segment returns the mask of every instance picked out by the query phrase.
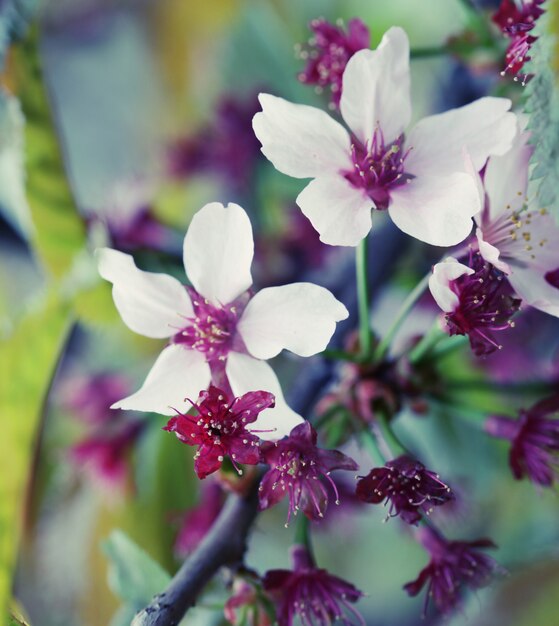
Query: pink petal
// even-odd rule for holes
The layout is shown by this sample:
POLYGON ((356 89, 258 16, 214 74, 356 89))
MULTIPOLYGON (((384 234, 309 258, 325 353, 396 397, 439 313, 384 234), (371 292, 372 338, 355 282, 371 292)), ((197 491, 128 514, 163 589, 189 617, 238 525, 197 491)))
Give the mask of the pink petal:
POLYGON ((363 190, 353 188, 342 176, 318 178, 311 182, 299 195, 296 201, 298 205, 320 235, 320 240, 328 245, 355 246, 369 233, 372 224, 371 213, 373 202, 363 190))
POLYGON ((251 266, 254 250, 252 228, 246 212, 238 205, 231 203, 225 208, 221 203, 214 202, 206 205, 194 215, 185 237, 183 254, 186 273, 197 292, 215 305, 228 304, 252 285, 251 266))
POLYGON ((294 104, 270 94, 260 94, 259 99, 263 110, 253 118, 254 131, 262 145, 262 152, 280 172, 296 178, 314 178, 321 175, 337 173, 341 169, 347 169, 351 167, 349 134, 340 124, 320 109, 304 105, 294 104))
POLYGON ((135 393, 113 404, 111 408, 115 408, 159 413, 163 415, 174 415, 176 410, 186 413, 191 407, 191 403, 184 399, 188 398, 195 400, 198 396, 200 391, 206 389, 210 382, 210 369, 203 354, 193 350, 188 350, 182 346, 173 344, 165 348, 161 353, 148 374, 142 387, 135 393))
POLYGON ((413 148, 406 160, 406 171, 416 176, 424 173, 442 175, 446 173, 464 171, 463 148, 467 150, 477 171, 481 169, 489 156, 504 154, 511 146, 517 130, 517 119, 515 115, 507 112, 511 105, 510 99, 485 97, 462 107, 424 118, 411 130, 406 145, 413 148))
POLYGON ((113 283, 113 300, 125 324, 136 333, 153 338, 163 338, 173 336, 184 324, 184 319, 193 315, 192 304, 185 288, 178 280, 165 274, 146 272, 137 268, 131 256, 108 248, 96 249, 100 276, 113 283))
POLYGON ((463 275, 470 275, 474 273, 474 270, 460 263, 454 257, 448 257, 442 262, 438 263, 433 267, 433 271, 429 281, 429 287, 430 291, 441 310, 445 312, 451 312, 455 309, 459 302, 458 296, 449 288, 449 283, 463 275))
POLYGON ((287 285, 263 289, 250 300, 238 324, 238 330, 250 354, 259 359, 271 359, 285 348, 301 356, 311 356, 325 349, 336 328, 336 322, 346 319, 349 315, 346 307, 333 296, 327 289, 311 283, 296 283, 287 285))
POLYGON ((233 352, 229 354, 226 366, 226 373, 235 396, 240 396, 248 392, 261 390, 271 392, 275 397, 276 404, 274 408, 264 410, 248 430, 252 431, 264 440, 276 440, 288 435, 292 428, 303 421, 303 418, 290 408, 285 401, 279 382, 269 363, 255 359, 248 355, 233 352))
POLYGON ((404 232, 431 245, 448 246, 458 244, 470 234, 473 225, 472 218, 481 209, 479 196, 474 179, 466 173, 456 173, 444 176, 429 176, 423 175, 391 191, 392 202, 388 210, 393 221, 404 232))
POLYGON ((409 59, 409 43, 406 33, 400 27, 392 27, 386 33, 376 50, 360 50, 349 61, 344 72, 342 94, 340 106, 342 115, 345 121, 360 141, 364 144, 372 139, 376 124, 379 125, 387 144, 393 141, 405 130, 411 118, 409 59))

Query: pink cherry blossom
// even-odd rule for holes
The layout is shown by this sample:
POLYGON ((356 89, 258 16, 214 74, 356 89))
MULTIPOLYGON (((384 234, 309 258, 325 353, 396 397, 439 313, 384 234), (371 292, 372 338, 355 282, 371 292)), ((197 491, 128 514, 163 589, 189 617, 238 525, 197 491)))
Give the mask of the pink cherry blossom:
POLYGON ((137 268, 131 256, 111 249, 101 249, 97 252, 100 276, 113 283, 113 298, 124 322, 131 330, 150 338, 169 338, 169 343, 160 354, 140 390, 115 404, 115 408, 156 412, 170 416, 177 410, 185 413, 190 407, 185 398, 196 396, 211 383, 230 390, 235 397, 251 391, 267 391, 275 395, 277 406, 262 413, 268 438, 280 438, 303 420, 285 402, 277 377, 266 361, 287 349, 301 356, 310 356, 324 350, 335 329, 336 323, 348 316, 347 309, 327 289, 305 282, 267 288, 254 295, 251 289, 251 266, 254 248, 251 224, 245 211, 236 204, 209 203, 193 217, 184 241, 184 265, 192 287, 186 288, 176 279, 168 275, 146 272, 137 268))
POLYGON ((463 107, 425 118, 405 133, 411 118, 409 47, 407 36, 401 28, 393 27, 387 32, 376 50, 359 50, 348 62, 343 77, 340 112, 350 132, 324 112, 313 107, 295 104, 268 94, 260 94, 262 111, 254 117, 253 128, 262 145, 262 151, 278 170, 292 177, 313 179, 298 196, 297 203, 319 233, 322 241, 331 245, 356 246, 371 229, 371 209, 386 210, 397 226, 408 234, 430 244, 446 246, 457 244, 468 236, 472 227, 471 218, 481 207, 474 180, 465 170, 464 150, 470 155, 478 172, 490 155, 501 155, 510 148, 516 129, 516 117, 508 111, 512 103, 507 99, 490 97, 483 98, 463 107))
POLYGON ((475 217, 479 250, 484 258, 507 275, 510 282, 518 294, 527 304, 559 318, 559 282, 557 278, 559 271, 559 227, 546 208, 538 205, 537 200, 528 198, 529 160, 534 148, 528 143, 529 133, 523 132, 518 134, 512 147, 505 155, 489 159, 485 172, 483 182, 485 189, 483 211, 475 217))

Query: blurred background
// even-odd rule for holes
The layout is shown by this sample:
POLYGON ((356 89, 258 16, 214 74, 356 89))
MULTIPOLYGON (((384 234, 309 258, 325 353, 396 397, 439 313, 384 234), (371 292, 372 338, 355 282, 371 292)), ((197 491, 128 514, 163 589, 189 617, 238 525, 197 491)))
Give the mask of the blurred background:
MULTIPOLYGON (((139 387, 162 345, 132 334, 117 317, 108 285, 99 280, 91 251, 105 244, 132 252, 141 267, 182 277, 181 242, 191 216, 208 201, 237 202, 249 212, 257 235, 254 275, 257 286, 286 283, 305 277, 324 283, 352 260, 352 250, 326 249, 293 202, 304 183, 281 175, 261 156, 250 125, 262 89, 297 102, 327 107, 328 98, 296 80, 304 65, 295 48, 309 39, 308 23, 319 15, 333 21, 358 17, 370 27, 372 47, 390 25, 404 26, 414 48, 434 48, 464 28, 468 17, 460 0, 370 2, 366 0, 214 0, 205 3, 180 0, 59 0, 46 3, 24 49, 7 55, 4 82, 28 112, 24 149, 20 106, 6 91, 2 97, 0 152, 0 321, 8 358, 1 374, 6 395, 6 426, 21 444, 2 451, 18 505, 7 504, 2 523, 17 523, 18 531, 2 539, 18 563, 13 592, 21 611, 34 626, 123 626, 166 582, 219 508, 221 493, 198 481, 192 469, 192 450, 161 430, 167 421, 161 416, 107 410, 108 405, 139 387), (187 512, 203 499, 195 520, 187 512), (40 61, 45 82, 34 72, 40 61), (54 127, 46 123, 50 106, 54 127)), ((451 538, 492 537, 499 546, 494 555, 510 574, 470 599, 462 612, 446 622, 476 626, 556 626, 559 588, 559 504, 555 494, 512 479, 506 465, 506 447, 490 441, 472 425, 450 417, 441 408, 428 418, 406 413, 398 421, 400 437, 461 494, 451 513, 438 513, 437 522, 451 538)), ((318 562, 367 593, 359 607, 370 626, 411 626, 438 621, 421 617, 423 599, 410 599, 401 589, 426 564, 426 556, 398 519, 385 524, 383 508, 354 505, 350 503, 328 516, 315 534, 318 562)), ((482 54, 468 66, 448 55, 412 61, 414 118, 461 105, 486 93, 502 90, 497 66, 482 54)), ((379 330, 386 328, 398 304, 440 253, 405 240, 375 215, 375 229, 393 242, 377 260, 386 269, 384 283, 378 290, 372 324, 379 330)), ((525 328, 515 328, 508 364, 513 375, 525 381, 530 337, 539 332, 529 376, 549 379, 556 376, 557 324, 536 314, 525 328)), ((251 539, 247 563, 259 572, 288 566, 287 552, 294 530, 284 528, 286 509, 281 506, 261 514, 251 539)), ((222 623, 227 581, 218 577, 184 623, 203 626, 222 623)), ((476 365, 462 355, 449 361, 447 372, 500 375, 498 357, 476 365)), ((275 363, 286 389, 306 362, 285 356, 275 363)), ((420 333, 430 326, 435 312, 427 301, 422 315, 414 316, 404 334, 420 333)), ((498 404, 513 411, 531 399, 503 393, 498 404)), ((462 390, 469 402, 485 408, 487 393, 462 390)), ((369 467, 365 454, 350 445, 347 451, 369 467)))

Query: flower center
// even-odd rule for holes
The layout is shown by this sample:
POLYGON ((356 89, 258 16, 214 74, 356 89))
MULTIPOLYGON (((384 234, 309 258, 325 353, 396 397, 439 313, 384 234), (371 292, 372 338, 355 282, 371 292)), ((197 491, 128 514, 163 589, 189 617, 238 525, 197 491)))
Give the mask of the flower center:
POLYGON ((188 324, 173 337, 173 343, 184 345, 189 348, 204 353, 209 361, 220 360, 225 360, 229 352, 233 347, 237 322, 244 307, 244 303, 237 301, 225 306, 215 306, 206 299, 200 296, 194 289, 187 287, 193 305, 194 313, 193 318, 187 318, 188 324))
POLYGON ((364 145, 354 138, 351 148, 351 156, 353 164, 353 171, 344 172, 345 178, 355 187, 365 189, 368 195, 374 202, 377 209, 384 210, 388 208, 390 197, 390 190, 412 179, 413 176, 405 172, 404 163, 410 149, 404 150, 404 134, 400 135, 396 140, 386 145, 382 131, 377 125, 370 143, 364 145))

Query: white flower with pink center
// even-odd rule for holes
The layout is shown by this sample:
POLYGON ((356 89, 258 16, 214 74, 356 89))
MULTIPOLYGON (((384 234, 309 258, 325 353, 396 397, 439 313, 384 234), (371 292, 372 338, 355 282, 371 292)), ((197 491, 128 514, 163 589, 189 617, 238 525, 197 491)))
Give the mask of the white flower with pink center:
POLYGON ((186 398, 195 398, 211 384, 229 385, 235 397, 251 391, 266 391, 275 394, 276 408, 264 410, 252 427, 264 430, 262 438, 280 438, 303 420, 286 404, 276 375, 266 361, 287 349, 301 356, 310 356, 325 349, 335 329, 336 323, 348 317, 347 309, 325 288, 304 282, 263 289, 256 294, 252 293, 251 265, 254 251, 252 228, 246 212, 237 204, 210 203, 203 207, 193 218, 184 240, 184 265, 191 287, 185 287, 176 278, 163 274, 146 272, 137 268, 131 256, 108 248, 97 250, 101 277, 113 283, 113 298, 123 320, 132 331, 151 338, 169 338, 169 342, 156 361, 140 390, 114 404, 113 408, 158 412, 165 415, 174 414, 174 409, 185 412, 191 407, 186 398))
POLYGON ((371 209, 386 210, 397 226, 409 235, 433 245, 448 246, 457 244, 469 235, 472 227, 471 219, 481 208, 474 181, 465 170, 464 150, 470 155, 477 171, 481 170, 489 156, 503 154, 510 148, 516 129, 516 117, 508 111, 512 103, 508 99, 485 97, 463 107, 425 118, 404 135, 411 118, 409 58, 409 41, 402 28, 394 27, 387 32, 376 50, 361 50, 350 59, 344 72, 340 112, 350 132, 323 111, 313 107, 295 104, 268 94, 259 95, 262 110, 253 119, 254 130, 262 145, 262 151, 278 170, 292 177, 314 179, 298 196, 297 203, 318 232, 323 242, 332 245, 356 246, 367 234, 372 226, 371 209))
POLYGON ((506 274, 511 284, 521 298, 528 304, 549 314, 559 317, 559 228, 555 220, 544 207, 537 206, 536 201, 528 198, 529 161, 534 148, 528 144, 529 132, 518 133, 512 149, 503 156, 489 158, 485 172, 483 183, 486 192, 480 187, 481 198, 485 201, 483 211, 475 217, 477 228, 476 233, 480 252, 485 259, 506 274))

